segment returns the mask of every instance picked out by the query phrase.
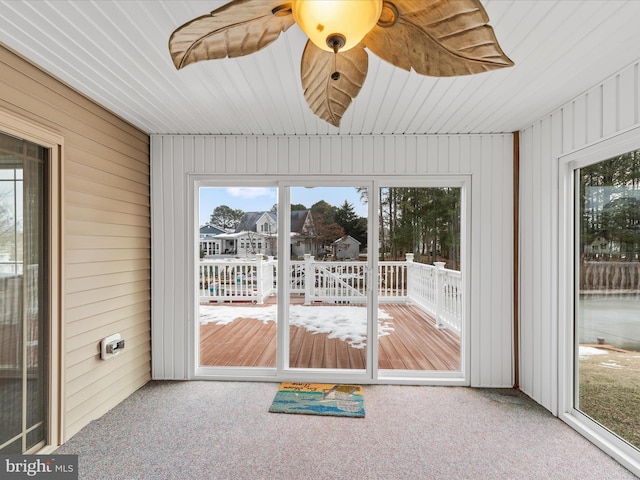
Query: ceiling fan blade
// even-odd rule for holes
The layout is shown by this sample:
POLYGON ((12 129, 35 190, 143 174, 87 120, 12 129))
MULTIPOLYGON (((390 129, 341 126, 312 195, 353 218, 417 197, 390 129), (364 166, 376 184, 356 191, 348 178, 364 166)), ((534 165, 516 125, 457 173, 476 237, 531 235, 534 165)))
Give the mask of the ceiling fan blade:
POLYGON ((367 48, 384 60, 406 70, 412 69, 421 74, 440 77, 474 74, 510 66, 514 64, 504 53, 499 45, 492 27, 488 25, 489 18, 479 0, 432 0, 426 1, 404 0, 384 1, 382 14, 377 24, 367 35, 364 40, 367 48))
POLYGON ((308 41, 303 53, 301 63, 301 76, 305 99, 313 112, 319 117, 334 126, 338 127, 344 113, 359 92, 366 78, 368 67, 368 55, 361 44, 343 53, 336 54, 322 50, 310 41, 308 41), (339 73, 336 78, 335 72, 339 73))
POLYGON ((295 22, 291 10, 291 3, 285 0, 235 0, 207 14, 194 19, 175 30, 169 40, 169 49, 174 63, 177 69, 198 61, 230 57, 237 57, 253 53, 265 47, 277 39, 281 32, 285 31, 295 22))

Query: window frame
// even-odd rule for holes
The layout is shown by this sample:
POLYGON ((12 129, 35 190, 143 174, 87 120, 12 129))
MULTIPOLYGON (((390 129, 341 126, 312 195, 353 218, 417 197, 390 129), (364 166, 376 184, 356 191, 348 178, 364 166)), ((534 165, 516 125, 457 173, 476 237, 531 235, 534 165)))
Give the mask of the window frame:
POLYGON ((48 267, 49 272, 47 296, 49 300, 48 309, 49 313, 48 326, 49 332, 47 356, 48 356, 47 419, 47 437, 45 446, 29 453, 47 454, 54 451, 64 440, 64 351, 62 347, 63 330, 62 315, 64 292, 64 244, 62 226, 64 215, 62 186, 65 137, 41 124, 34 123, 16 114, 0 108, 0 131, 37 144, 48 149, 48 171, 47 188, 49 194, 47 200, 48 232, 47 247, 49 252, 48 267))
MULTIPOLYGON (((456 372, 422 371, 413 372, 405 371, 400 375, 385 371, 380 375, 377 363, 372 361, 374 349, 378 349, 376 321, 369 330, 368 343, 373 346, 368 350, 367 369, 365 374, 341 374, 341 381, 355 381, 370 384, 397 384, 467 386, 471 385, 472 299, 472 241, 471 234, 472 212, 472 174, 379 175, 344 175, 337 179, 333 176, 317 176, 312 178, 298 175, 250 175, 224 174, 216 175, 199 173, 186 175, 187 190, 191 201, 188 205, 188 217, 192 222, 187 234, 188 256, 187 278, 195 278, 198 259, 194 250, 199 233, 199 190, 205 187, 276 187, 278 191, 278 204, 290 205, 289 189, 294 187, 313 186, 343 187, 366 186, 377 192, 382 187, 403 187, 410 186, 430 188, 447 187, 461 188, 461 258, 464 266, 463 281, 466 296, 462 329, 461 360, 461 370, 456 372)), ((188 296, 188 306, 187 366, 189 379, 261 381, 308 381, 309 373, 288 369, 288 353, 283 344, 283 334, 278 334, 277 357, 276 368, 253 368, 249 373, 245 367, 225 367, 225 372, 199 365, 199 334, 196 327, 198 304, 197 292, 195 288, 188 296)), ((372 242, 370 248, 376 252, 378 248, 378 215, 375 209, 377 201, 368 203, 368 235, 372 242)), ((290 215, 278 216, 277 231, 289 231, 290 215)), ((286 255, 279 258, 278 272, 287 272, 288 260, 286 255)), ((285 303, 278 301, 278 318, 288 318, 285 303)), ((368 308, 373 309, 378 302, 377 293, 372 291, 368 308)), ((280 285, 286 285, 283 273, 279 273, 278 281, 280 285)), ((370 259, 370 268, 377 268, 377 258, 370 259)), ((313 379, 322 383, 325 375, 321 373, 313 379)), ((287 238, 285 250, 290 249, 291 239, 287 238)), ((368 316, 373 319, 373 312, 368 316)))
POLYGON ((640 126, 612 136, 592 145, 558 157, 559 180, 558 253, 558 358, 559 364, 558 387, 558 417, 634 473, 640 476, 640 451, 605 428, 579 410, 575 408, 575 395, 577 391, 577 380, 575 376, 575 296, 577 269, 575 252, 578 250, 577 219, 575 208, 579 193, 576 188, 576 172, 580 169, 632 151, 640 149, 640 126))

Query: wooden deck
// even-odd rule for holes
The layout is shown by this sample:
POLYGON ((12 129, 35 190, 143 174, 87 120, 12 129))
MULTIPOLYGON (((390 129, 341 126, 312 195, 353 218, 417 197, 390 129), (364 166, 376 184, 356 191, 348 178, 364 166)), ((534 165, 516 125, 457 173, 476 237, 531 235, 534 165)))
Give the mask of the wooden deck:
MULTIPOLYGON (((379 368, 401 370, 434 370, 455 371, 460 370, 460 338, 449 330, 435 328, 435 321, 419 308, 404 304, 387 304, 380 307, 392 317, 393 332, 379 339, 379 368)), ((238 319, 227 325, 206 324, 200 326, 200 365, 205 366, 276 367, 276 324, 272 321, 265 323, 253 319, 238 319)), ((290 368, 318 368, 365 369, 366 348, 353 348, 347 342, 337 339, 330 339, 327 334, 313 334, 300 327, 290 326, 290 368)))

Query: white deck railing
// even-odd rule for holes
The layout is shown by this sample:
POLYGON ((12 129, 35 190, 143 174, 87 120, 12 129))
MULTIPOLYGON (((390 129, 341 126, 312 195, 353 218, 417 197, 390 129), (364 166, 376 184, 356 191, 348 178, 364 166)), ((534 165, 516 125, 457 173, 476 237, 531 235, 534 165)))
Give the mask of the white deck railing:
POLYGON ((462 293, 462 279, 461 272, 444 268, 445 262, 436 262, 435 266, 410 262, 408 283, 409 287, 408 296, 411 302, 420 306, 434 318, 438 327, 447 327, 459 333, 461 332, 463 308, 462 293))
MULTIPOLYGON (((446 327, 460 333, 463 309, 462 298, 462 278, 460 272, 446 269, 442 262, 432 265, 413 263, 413 254, 407 254, 407 261, 384 261, 378 263, 378 299, 380 303, 413 303, 429 313, 436 321, 438 327, 446 327)), ((242 259, 204 260, 200 261, 200 299, 201 303, 232 301, 251 301, 262 305, 266 298, 276 294, 277 262, 271 257, 265 260, 260 254, 254 258, 242 259)), ((309 305, 315 302, 346 303, 366 303, 368 280, 367 263, 355 261, 316 261, 311 255, 305 255, 304 261, 290 261, 290 293, 304 296, 304 303, 309 305)))
POLYGON ((199 274, 200 302, 246 300, 262 304, 266 298, 276 293, 276 260, 269 256, 265 261, 262 255, 256 255, 255 258, 241 259, 201 260, 199 266, 199 274))

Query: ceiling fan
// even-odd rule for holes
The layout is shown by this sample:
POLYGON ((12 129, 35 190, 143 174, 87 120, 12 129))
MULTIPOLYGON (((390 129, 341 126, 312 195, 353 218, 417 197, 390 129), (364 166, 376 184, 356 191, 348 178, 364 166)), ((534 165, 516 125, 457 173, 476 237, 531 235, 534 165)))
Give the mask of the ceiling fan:
POLYGON ((169 48, 175 67, 179 69, 198 61, 248 55, 268 46, 296 22, 309 37, 301 59, 301 79, 305 98, 310 108, 318 117, 335 126, 339 126, 342 116, 363 85, 368 69, 368 55, 365 48, 394 65, 424 75, 445 77, 480 73, 514 65, 499 46, 487 14, 479 0, 234 0, 207 14, 196 18, 176 29, 169 38, 169 48))

